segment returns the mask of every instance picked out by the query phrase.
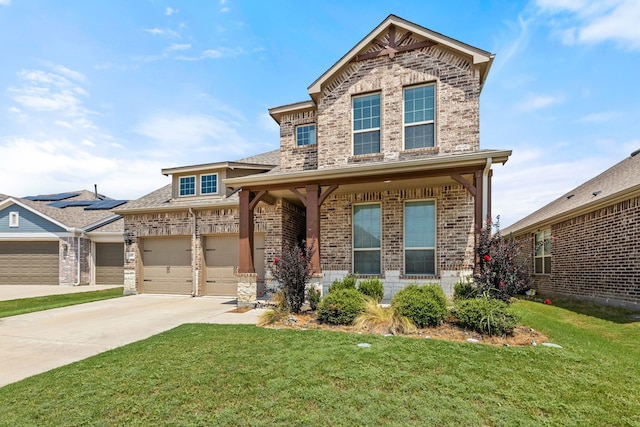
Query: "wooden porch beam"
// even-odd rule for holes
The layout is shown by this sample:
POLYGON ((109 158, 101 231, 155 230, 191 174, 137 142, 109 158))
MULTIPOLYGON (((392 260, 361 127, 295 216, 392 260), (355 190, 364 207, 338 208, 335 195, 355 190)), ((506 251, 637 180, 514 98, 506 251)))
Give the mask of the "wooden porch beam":
POLYGON ((473 184, 468 181, 460 174, 452 174, 451 177, 453 179, 462 185, 468 190, 471 195, 475 197, 476 195, 476 188, 473 184))
POLYGON ((337 184, 333 184, 326 189, 320 196, 318 200, 318 206, 321 206, 328 196, 336 190, 339 186, 337 184))
POLYGON ((297 188, 293 187, 289 188, 289 190, 296 195, 306 208, 307 204, 307 197, 306 197, 297 190, 297 188))

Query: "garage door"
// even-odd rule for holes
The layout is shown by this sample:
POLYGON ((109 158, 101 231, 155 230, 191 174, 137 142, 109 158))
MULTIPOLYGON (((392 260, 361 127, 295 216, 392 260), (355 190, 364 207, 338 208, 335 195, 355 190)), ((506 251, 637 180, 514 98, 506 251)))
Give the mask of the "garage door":
POLYGON ((123 285, 124 281, 124 243, 96 243, 96 284, 123 285))
POLYGON ((58 241, 52 242, 0 242, 0 284, 10 284, 59 285, 59 250, 58 241))
POLYGON ((192 294, 191 242, 191 238, 186 238, 148 238, 143 240, 143 293, 184 294, 192 294))
MULTIPOLYGON (((239 251, 239 239, 238 235, 220 235, 216 236, 207 236, 204 243, 205 265, 205 286, 203 294, 213 296, 237 296, 237 278, 235 274, 238 265, 239 251)), ((257 232, 254 236, 254 264, 258 277, 264 278, 264 234, 257 232)))

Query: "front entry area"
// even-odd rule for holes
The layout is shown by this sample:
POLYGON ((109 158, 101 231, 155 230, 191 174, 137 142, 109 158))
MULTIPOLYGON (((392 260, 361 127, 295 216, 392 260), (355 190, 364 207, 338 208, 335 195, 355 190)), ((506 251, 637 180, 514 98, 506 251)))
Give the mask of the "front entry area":
POLYGON ((191 237, 175 237, 173 238, 146 238, 142 240, 143 282, 142 293, 177 294, 187 295, 193 292, 192 270, 191 263, 191 237))

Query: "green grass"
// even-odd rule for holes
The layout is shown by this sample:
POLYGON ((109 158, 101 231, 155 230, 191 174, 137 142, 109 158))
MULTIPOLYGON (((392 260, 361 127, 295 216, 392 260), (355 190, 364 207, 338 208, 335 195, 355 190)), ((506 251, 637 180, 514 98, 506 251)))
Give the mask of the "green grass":
POLYGON ((521 300, 514 305, 526 324, 544 332, 563 349, 543 347, 493 347, 485 345, 318 331, 260 329, 254 326, 184 325, 154 337, 0 388, 0 426, 61 425, 182 425, 327 425, 542 426, 640 426, 640 322, 614 322, 563 308, 521 300), (362 341, 372 344, 369 349, 356 346, 362 341))
POLYGON ((0 318, 12 316, 45 310, 67 306, 114 298, 123 296, 123 287, 114 288, 96 291, 66 294, 46 296, 39 297, 0 301, 0 318))

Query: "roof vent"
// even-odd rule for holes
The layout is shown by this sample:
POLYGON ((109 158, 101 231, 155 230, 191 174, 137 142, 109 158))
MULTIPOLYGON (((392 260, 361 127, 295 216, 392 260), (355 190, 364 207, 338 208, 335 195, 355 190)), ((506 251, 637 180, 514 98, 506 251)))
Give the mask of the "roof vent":
POLYGON ((565 197, 568 199, 570 199, 574 197, 574 194, 571 194, 565 197))
POLYGON ((595 191, 591 194, 594 196, 596 196, 600 194, 602 192, 599 190, 597 191, 595 191))
POLYGON ((636 150, 631 153, 631 157, 633 157, 638 154, 640 153, 640 149, 638 149, 636 150))

